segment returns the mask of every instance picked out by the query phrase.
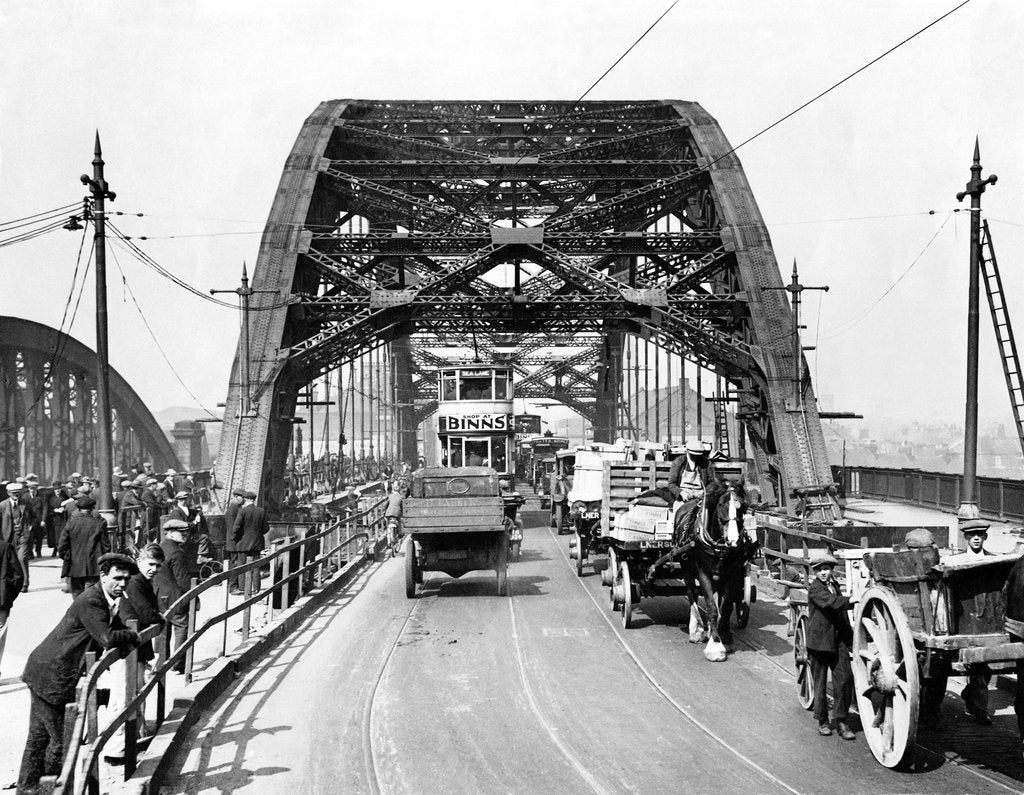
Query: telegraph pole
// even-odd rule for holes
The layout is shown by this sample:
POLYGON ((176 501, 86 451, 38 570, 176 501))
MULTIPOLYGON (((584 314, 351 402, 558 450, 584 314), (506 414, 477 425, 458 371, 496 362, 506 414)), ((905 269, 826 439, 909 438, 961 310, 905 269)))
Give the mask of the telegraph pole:
POLYGON ((105 199, 115 200, 116 196, 105 180, 99 133, 96 132, 92 178, 85 174, 81 175, 81 182, 89 187, 92 199, 91 216, 94 228, 96 295, 96 319, 98 448, 100 486, 98 498, 98 509, 104 515, 108 524, 112 524, 113 503, 111 478, 113 470, 112 429, 109 394, 108 321, 106 288, 105 237, 105 199))
POLYGON ((212 295, 223 293, 233 293, 239 296, 241 314, 242 318, 240 340, 240 415, 239 420, 251 416, 250 354, 249 349, 249 325, 250 299, 252 295, 263 293, 276 293, 276 290, 254 290, 249 285, 246 265, 243 261, 240 287, 228 290, 212 289, 208 292, 212 295))
POLYGON ((825 292, 829 291, 829 286, 807 286, 799 283, 797 263, 794 259, 791 281, 788 285, 781 287, 764 287, 763 290, 784 290, 790 293, 793 319, 792 334, 793 380, 793 411, 799 411, 802 397, 802 354, 803 348, 801 344, 799 316, 802 292, 806 290, 820 290, 825 292))
POLYGON ((976 139, 971 175, 965 190, 957 194, 957 200, 962 201, 968 195, 971 199, 969 279, 968 304, 966 395, 963 483, 958 519, 975 519, 980 517, 977 498, 978 385, 980 271, 981 251, 980 230, 981 196, 987 185, 997 183, 996 174, 981 179, 980 148, 976 139))

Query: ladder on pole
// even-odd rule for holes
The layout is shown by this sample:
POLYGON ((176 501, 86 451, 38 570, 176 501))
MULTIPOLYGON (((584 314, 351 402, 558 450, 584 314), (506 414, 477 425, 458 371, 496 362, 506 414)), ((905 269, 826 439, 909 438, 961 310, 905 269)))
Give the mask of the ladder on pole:
POLYGON ((1024 379, 1021 368, 996 258, 987 220, 983 220, 982 225, 980 268, 991 313, 1001 361, 1008 389, 1017 434, 1024 455, 1024 425, 1022 425, 1022 410, 1024 410, 1024 379))
POLYGON ((717 376, 716 397, 714 401, 714 419, 715 423, 714 430, 716 447, 727 455, 731 455, 728 423, 727 406, 729 400, 727 381, 723 391, 723 377, 717 376))

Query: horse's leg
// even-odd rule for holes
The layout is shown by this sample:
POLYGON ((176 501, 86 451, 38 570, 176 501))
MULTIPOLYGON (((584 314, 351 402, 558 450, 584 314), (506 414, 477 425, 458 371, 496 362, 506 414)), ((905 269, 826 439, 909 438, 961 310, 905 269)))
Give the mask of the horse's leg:
POLYGON ((682 569, 681 573, 685 583, 690 613, 688 629, 689 633, 689 642, 694 643, 701 643, 705 638, 705 631, 698 604, 699 598, 699 593, 697 585, 697 570, 694 561, 694 555, 692 551, 682 562, 682 569))
POLYGON ((731 649, 733 638, 730 622, 734 606, 741 600, 744 577, 744 570, 732 567, 725 578, 720 611, 719 629, 721 638, 726 647, 731 649))
POLYGON ((704 654, 707 660, 714 662, 724 661, 727 655, 726 650, 720 639, 719 630, 719 611, 712 579, 704 566, 698 565, 699 579, 708 604, 708 625, 709 639, 704 654))

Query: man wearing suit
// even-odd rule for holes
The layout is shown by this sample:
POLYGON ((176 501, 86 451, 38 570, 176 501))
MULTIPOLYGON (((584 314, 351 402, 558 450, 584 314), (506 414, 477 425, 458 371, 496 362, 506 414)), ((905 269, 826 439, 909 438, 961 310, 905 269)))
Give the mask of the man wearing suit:
MULTIPOLYGON (((7 625, 15 599, 19 596, 22 590, 23 579, 21 567, 16 555, 16 550, 13 544, 9 543, 5 534, 0 533, 0 665, 2 665, 3 657, 6 641, 7 625)), ((10 500, 4 500, 5 505, 10 500)))
POLYGON ((66 565, 67 575, 70 579, 70 588, 73 599, 81 594, 85 588, 99 580, 98 559, 111 550, 105 520, 94 514, 95 500, 90 497, 83 497, 77 501, 77 509, 65 527, 58 545, 58 553, 66 565))
MULTIPOLYGON (((135 619, 138 623, 137 627, 140 631, 152 625, 162 625, 166 623, 161 613, 158 597, 154 588, 154 581, 164 565, 166 558, 163 548, 160 544, 151 543, 141 550, 138 560, 139 571, 128 582, 125 593, 125 600, 121 607, 120 613, 124 621, 135 619)), ((152 643, 148 642, 138 648, 138 658, 141 663, 147 663, 154 658, 152 643)))
POLYGON ((7 485, 7 497, 0 505, 0 537, 8 543, 13 550, 15 555, 22 570, 22 592, 26 592, 28 588, 29 577, 28 570, 28 560, 22 555, 22 550, 27 548, 27 542, 23 541, 28 531, 26 527, 27 519, 25 509, 21 502, 22 483, 12 482, 7 485))
MULTIPOLYGON (((247 490, 243 495, 243 503, 236 516, 229 535, 229 543, 231 547, 231 565, 233 569, 257 558, 263 549, 265 536, 268 526, 264 510, 255 505, 256 493, 247 490)), ((236 576, 230 584, 230 592, 240 596, 242 592, 236 576)), ((258 585, 252 590, 259 591, 258 585)))
POLYGON ((22 502, 26 509, 29 526, 29 530, 25 538, 28 548, 27 555, 29 559, 42 556, 42 546, 45 533, 45 527, 50 510, 48 497, 39 485, 38 476, 30 472, 26 477, 25 488, 22 493, 22 502))
POLYGON ((855 736, 848 726, 848 712, 853 693, 853 681, 850 657, 853 635, 847 611, 852 605, 851 600, 842 594, 832 574, 837 561, 829 552, 822 552, 812 556, 810 564, 815 575, 808 587, 808 621, 806 642, 814 688, 814 715, 818 722, 820 735, 828 736, 833 733, 829 723, 826 687, 829 671, 832 670, 834 701, 833 713, 837 723, 837 733, 844 740, 854 740, 855 736))
POLYGON ((30 691, 31 701, 28 734, 18 782, 18 792, 34 792, 42 776, 59 774, 63 753, 64 707, 73 700, 87 651, 131 647, 139 642, 138 634, 126 628, 117 613, 127 582, 136 569, 134 561, 126 555, 108 554, 99 559, 100 581, 89 587, 74 601, 58 624, 30 655, 22 678, 30 691))
MULTIPOLYGON (((184 547, 188 532, 188 527, 185 522, 175 519, 169 519, 164 526, 165 539, 160 545, 164 554, 164 563, 153 578, 153 588, 158 599, 169 607, 191 588, 191 573, 184 547)), ((181 607, 167 617, 173 627, 174 651, 185 641, 187 629, 187 608, 181 607)), ((173 668, 178 673, 184 673, 184 657, 173 668)))

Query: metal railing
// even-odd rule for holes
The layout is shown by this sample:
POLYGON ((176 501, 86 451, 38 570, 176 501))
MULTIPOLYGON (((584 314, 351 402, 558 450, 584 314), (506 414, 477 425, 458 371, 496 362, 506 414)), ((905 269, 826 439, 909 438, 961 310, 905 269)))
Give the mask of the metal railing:
POLYGON ((77 685, 75 701, 65 706, 64 755, 60 776, 43 777, 38 791, 44 795, 97 795, 100 791, 99 762, 106 744, 120 729, 124 730, 123 764, 125 781, 136 771, 139 744, 153 737, 166 716, 166 675, 179 663, 183 663, 186 683, 192 681, 195 644, 218 624, 223 628, 218 659, 227 655, 228 619, 242 613, 241 644, 247 642, 252 631, 251 610, 256 603, 267 599, 268 624, 278 610, 285 610, 308 590, 320 586, 341 567, 351 544, 364 541, 360 555, 386 537, 385 498, 366 509, 293 541, 290 537, 276 539, 262 557, 223 571, 199 582, 193 577, 191 589, 162 612, 167 624, 150 626, 138 633, 142 644, 153 640, 156 654, 151 675, 145 676, 147 667, 138 660, 138 647, 125 651, 110 648, 97 660, 95 653, 87 655, 86 673, 77 685), (124 659, 124 708, 100 728, 98 709, 100 676, 124 659), (225 608, 196 627, 199 597, 221 585, 225 608), (183 610, 187 611, 186 639, 170 654, 171 618, 183 610), (145 738, 141 736, 149 697, 156 698, 154 731, 145 738), (240 603, 229 606, 229 582, 244 576, 246 585, 240 603), (270 566, 271 585, 259 590, 260 569, 270 566), (294 569, 292 565, 295 554, 299 558, 294 569))
MULTIPOLYGON (((897 469, 862 467, 846 467, 842 472, 847 495, 870 497, 896 501, 945 511, 956 512, 960 504, 963 477, 958 474, 930 472, 912 469, 897 469)), ((977 494, 979 511, 987 518, 1006 520, 1024 520, 1024 481, 979 476, 977 494)))

